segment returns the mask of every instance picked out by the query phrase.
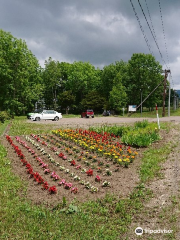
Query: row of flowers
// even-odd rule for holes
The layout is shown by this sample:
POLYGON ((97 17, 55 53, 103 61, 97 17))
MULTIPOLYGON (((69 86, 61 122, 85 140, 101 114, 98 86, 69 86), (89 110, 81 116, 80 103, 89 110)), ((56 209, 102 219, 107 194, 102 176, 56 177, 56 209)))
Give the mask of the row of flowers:
MULTIPOLYGON (((39 144, 47 146, 51 151, 55 152, 56 155, 64 160, 68 160, 69 161, 71 165, 75 166, 76 169, 81 169, 82 167, 78 162, 82 159, 81 163, 84 165, 89 166, 91 165, 91 169, 92 168, 97 170, 97 172, 102 173, 103 171, 103 175, 107 175, 108 176, 112 175, 112 171, 109 170, 109 168, 102 169, 103 163, 99 161, 95 161, 96 157, 96 156, 91 157, 93 158, 89 158, 93 161, 86 161, 86 157, 85 159, 84 156, 87 156, 88 152, 86 152, 80 151, 79 155, 77 157, 75 152, 75 154, 72 153, 77 149, 74 146, 70 155, 68 151, 67 151, 68 149, 66 148, 62 150, 65 150, 60 152, 58 148, 50 145, 48 141, 48 143, 44 141, 44 137, 42 136, 31 134, 31 135, 39 144), (70 157, 72 157, 73 154, 73 158, 76 158, 76 161, 70 157), (64 152, 66 152, 66 156, 65 154, 64 152), (97 164, 94 163, 96 162, 97 164), (68 156, 69 155, 69 158, 68 156)), ((44 147, 41 151, 44 153, 42 154, 46 154, 44 147)), ((107 165, 106 163, 106 167, 109 167, 108 163, 107 165)), ((48 139, 46 135, 46 140, 48 140, 48 139)), ((50 160, 54 161, 54 159, 52 159, 50 160)), ((53 141, 52 141, 53 143, 55 142, 53 141)), ((83 170, 82 170, 83 172, 85 171, 83 170)), ((34 142, 33 143, 34 145, 34 142)), ((39 146, 38 147, 39 149, 39 146)))
POLYGON ((38 172, 34 172, 32 167, 30 163, 26 160, 24 155, 19 147, 13 143, 13 141, 10 136, 6 135, 6 138, 7 140, 14 149, 16 153, 20 159, 22 163, 26 168, 27 169, 26 171, 28 175, 29 173, 30 177, 30 178, 34 178, 34 182, 35 180, 38 184, 42 184, 42 189, 48 190, 50 194, 55 193, 57 193, 57 188, 54 186, 49 187, 49 185, 42 177, 38 172))
POLYGON ((54 181, 59 180, 61 179, 61 182, 58 183, 58 185, 63 185, 66 190, 67 189, 71 189, 71 192, 76 193, 78 192, 78 189, 75 187, 73 187, 72 183, 67 183, 65 179, 62 179, 53 171, 52 171, 48 168, 48 164, 44 163, 45 162, 41 159, 43 158, 38 157, 38 156, 33 149, 30 148, 26 143, 26 142, 21 140, 20 137, 17 136, 16 139, 18 142, 20 144, 27 149, 29 153, 31 153, 36 160, 39 164, 39 166, 40 166, 44 169, 44 173, 46 174, 50 174, 51 178, 53 178, 54 181), (63 181, 63 184, 62 183, 63 181))
POLYGON ((132 151, 130 147, 131 146, 126 147, 119 143, 119 139, 114 136, 113 137, 109 134, 99 134, 95 132, 88 130, 80 130, 82 129, 76 130, 69 129, 65 130, 60 129, 58 130, 54 130, 51 132, 60 138, 60 140, 63 139, 71 141, 85 150, 92 152, 93 154, 95 153, 100 157, 104 157, 109 160, 113 160, 114 162, 124 166, 127 167, 134 159, 137 154, 137 151, 132 151))
MULTIPOLYGON (((92 185, 89 181, 81 180, 81 176, 80 178, 77 174, 75 174, 68 169, 63 166, 58 162, 53 159, 50 154, 46 154, 48 153, 43 149, 45 148, 41 148, 39 144, 40 143, 40 139, 37 144, 34 140, 27 136, 26 135, 26 140, 36 147, 43 155, 47 155, 47 156, 52 164, 53 163, 57 166, 58 166, 61 171, 65 171, 65 173, 69 173, 71 177, 72 177, 74 181, 78 181, 80 183, 86 187, 84 188, 90 189, 91 192, 97 192, 98 190, 98 188, 92 185)), ((41 166, 45 168, 44 172, 47 174, 48 174, 51 172, 48 167, 48 165, 43 162, 41 158, 38 157, 34 150, 27 146, 27 144, 18 137, 16 137, 17 141, 22 145, 27 148, 29 152, 33 155, 36 160, 39 161, 41 166)), ((74 167, 77 169, 81 169, 81 172, 82 173, 86 173, 88 177, 89 176, 93 176, 93 171, 92 169, 86 170, 87 169, 82 169, 81 168, 79 164, 78 166, 74 167)), ((57 184, 61 185, 65 185, 63 186, 68 190, 70 185, 72 188, 71 184, 67 184, 63 178, 60 183, 57 184)), ((53 177, 54 180, 58 180, 61 178, 54 172, 52 172, 51 177, 53 177)), ((105 181, 102 184, 102 186, 109 186, 111 182, 105 181)), ((97 175, 95 178, 96 183, 97 182, 100 182, 101 178, 97 175)), ((70 165, 74 166, 75 162, 75 161, 71 160, 70 165)), ((73 192, 75 193, 75 188, 73 192)))

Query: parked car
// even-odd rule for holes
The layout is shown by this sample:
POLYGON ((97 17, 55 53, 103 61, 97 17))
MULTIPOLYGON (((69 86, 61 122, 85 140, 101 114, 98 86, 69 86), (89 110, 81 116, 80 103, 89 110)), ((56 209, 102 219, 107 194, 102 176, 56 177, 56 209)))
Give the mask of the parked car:
POLYGON ((29 119, 34 121, 47 120, 52 120, 57 121, 62 118, 62 114, 57 112, 58 111, 50 110, 44 110, 38 113, 34 113, 33 115, 31 115, 29 119))
POLYGON ((109 110, 104 110, 103 115, 104 116, 110 116, 111 115, 109 110))
POLYGON ((94 117, 94 111, 91 109, 89 109, 81 113, 81 118, 87 117, 86 118, 92 117, 93 119, 94 117))
POLYGON ((42 109, 37 109, 33 112, 29 113, 27 113, 27 117, 29 120, 31 116, 36 113, 40 113, 44 110, 42 109))

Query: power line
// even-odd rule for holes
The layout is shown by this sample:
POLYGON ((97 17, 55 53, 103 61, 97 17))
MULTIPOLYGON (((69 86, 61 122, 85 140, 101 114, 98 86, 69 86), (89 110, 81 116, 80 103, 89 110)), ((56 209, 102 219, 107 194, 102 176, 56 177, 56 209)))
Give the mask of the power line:
POLYGON ((149 9, 148 5, 146 0, 145 1, 146 5, 149 17, 150 20, 153 33, 154 36, 157 42, 157 39, 154 27, 152 21, 149 9))
MULTIPOLYGON (((169 69, 169 68, 166 63, 161 52, 158 44, 156 35, 152 21, 148 5, 146 0, 145 1, 149 17, 151 23, 151 27, 147 19, 146 15, 140 2, 140 0, 138 0, 139 5, 143 14, 150 31, 156 45, 160 55, 163 62, 166 66, 167 69, 169 69)), ((137 19, 142 32, 147 45, 152 55, 154 55, 151 49, 151 47, 146 36, 142 26, 140 22, 140 20, 134 6, 131 0, 130 1, 132 6, 136 17, 137 19)), ((164 25, 162 16, 162 12, 161 7, 160 0, 159 1, 159 6, 161 18, 163 32, 165 44, 166 54, 168 62, 168 66, 169 64, 169 60, 167 48, 165 33, 164 29, 164 25)), ((172 77, 172 75, 171 74, 172 85, 174 85, 172 77)))
POLYGON ((159 46, 153 33, 148 21, 143 9, 141 4, 140 1, 141 0, 138 0, 139 5, 143 14, 145 19, 150 31, 153 38, 157 47, 162 60, 166 66, 166 62, 164 60, 161 52, 159 46))
POLYGON ((159 6, 161 18, 161 20, 163 32, 165 44, 166 54, 168 63, 169 65, 169 60, 167 48, 166 40, 164 26, 162 14, 161 5, 160 0, 159 1, 159 6))
POLYGON ((134 6, 132 2, 132 0, 130 0, 132 7, 138 22, 142 33, 145 40, 150 53, 154 56, 153 51, 152 52, 151 47, 146 36, 142 26, 139 18, 134 6))
MULTIPOLYGON (((165 44, 166 55, 168 63, 169 66, 169 59, 167 47, 166 40, 165 32, 164 28, 164 24, 162 14, 161 4, 160 0, 159 1, 159 7, 161 19, 162 27, 163 31, 163 35, 165 44)), ((173 87, 174 87, 174 83, 173 80, 172 75, 171 73, 170 78, 172 82, 173 87)))

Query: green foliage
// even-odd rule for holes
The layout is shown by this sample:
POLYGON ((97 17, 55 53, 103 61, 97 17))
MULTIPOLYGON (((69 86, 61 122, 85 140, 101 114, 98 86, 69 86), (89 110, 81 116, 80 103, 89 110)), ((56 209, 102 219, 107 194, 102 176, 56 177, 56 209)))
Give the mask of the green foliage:
POLYGON ((122 81, 120 76, 119 75, 118 73, 114 81, 114 87, 113 85, 111 92, 110 90, 109 102, 110 108, 116 110, 114 111, 120 112, 122 108, 126 106, 127 100, 127 95, 125 91, 125 87, 122 85, 122 81))
MULTIPOLYGON (((123 82, 127 90, 128 98, 129 98, 128 103, 129 105, 134 104, 139 105, 139 104, 141 100, 141 91, 142 93, 142 97, 143 99, 148 96, 148 95, 159 83, 163 81, 163 76, 161 75, 162 71, 162 66, 155 59, 151 54, 135 53, 137 54, 133 54, 131 58, 128 62, 128 78, 123 82)), ((162 101, 161 97, 160 96, 162 92, 163 87, 162 85, 158 87, 158 88, 145 102, 142 106, 151 107, 155 106, 155 102, 159 105, 162 101)))
POLYGON ((61 69, 61 65, 59 62, 59 61, 52 60, 51 56, 49 59, 45 61, 45 68, 43 72, 43 79, 45 87, 44 92, 44 98, 47 108, 53 108, 56 110, 58 106, 57 105, 57 97, 61 92, 62 94, 62 88, 63 82, 61 69))
POLYGON ((35 57, 27 47, 26 42, 20 39, 17 39, 7 32, 0 30, 0 82, 1 86, 0 91, 0 110, 8 110, 12 114, 18 115, 23 113, 37 101, 42 94, 41 69, 37 60, 35 57))
POLYGON ((100 82, 99 70, 96 70, 95 67, 88 62, 84 62, 78 61, 80 62, 75 62, 71 64, 70 65, 67 73, 68 79, 69 80, 65 82, 65 89, 67 90, 71 90, 75 96, 76 98, 76 104, 74 105, 78 106, 81 101, 85 98, 88 93, 94 90, 97 90, 100 84, 99 80, 100 82))
POLYGON ((125 133, 126 134, 128 130, 132 129, 131 127, 125 126, 127 127, 121 126, 108 126, 104 124, 105 125, 103 125, 96 127, 90 126, 89 129, 93 131, 95 131, 99 133, 103 133, 103 135, 106 131, 106 133, 115 134, 113 135, 118 136, 122 137, 125 133))
POLYGON ((10 118, 9 114, 5 111, 0 111, 0 122, 4 123, 5 121, 10 119, 10 118))
POLYGON ((144 128, 148 127, 149 123, 148 120, 144 120, 142 121, 138 121, 134 123, 134 127, 137 128, 144 128))
POLYGON ((93 130, 98 132, 99 133, 103 133, 105 132, 116 135, 121 137, 121 141, 126 144, 128 145, 142 147, 146 147, 150 145, 154 142, 158 140, 160 140, 160 136, 158 132, 157 125, 158 124, 150 123, 146 120, 143 120, 145 121, 135 123, 134 126, 109 126, 103 125, 100 127, 90 127, 90 130, 93 130))
POLYGON ((140 170, 140 174, 141 180, 142 182, 146 182, 153 179, 154 177, 158 177, 161 168, 160 163, 164 161, 165 161, 167 155, 171 152, 171 148, 170 145, 166 145, 158 149, 155 149, 151 148, 144 152, 142 160, 142 164, 140 170))
POLYGON ((21 118, 19 119, 15 119, 12 123, 11 128, 9 134, 12 135, 27 135, 32 133, 32 129, 33 129, 33 133, 36 134, 44 132, 48 132, 47 133, 51 132, 53 125, 49 124, 38 124, 28 123, 25 117, 25 120, 22 120, 21 118))
POLYGON ((126 144, 128 145, 142 147, 146 147, 150 145, 154 142, 161 139, 156 129, 152 127, 146 127, 145 129, 141 129, 141 128, 133 130, 128 132, 124 135, 122 136, 121 141, 126 144))
MULTIPOLYGON (((161 73, 162 67, 151 54, 133 54, 131 58, 128 62, 121 61, 117 61, 113 64, 106 66, 101 70, 95 67, 88 62, 76 61, 71 64, 54 60, 50 57, 45 62, 45 69, 41 68, 36 58, 28 48, 24 40, 17 39, 7 32, 0 30, 0 82, 1 86, 0 91, 0 110, 9 112, 13 115, 25 115, 26 112, 31 112, 34 108, 35 103, 41 100, 45 100, 46 108, 60 109, 69 107, 78 113, 84 108, 92 108, 96 111, 100 112, 104 109, 111 109, 118 113, 129 104, 135 104, 139 106, 141 94, 143 99, 164 79, 161 73)), ((143 106, 150 108, 155 106, 156 102, 159 106, 162 102, 161 94, 163 86, 159 86, 155 92, 146 100, 143 106)))
POLYGON ((104 97, 108 100, 109 100, 110 93, 112 90, 115 85, 116 87, 117 81, 118 78, 119 80, 119 77, 125 81, 127 69, 127 63, 122 61, 116 61, 114 65, 113 63, 103 68, 101 80, 102 82, 101 90, 104 97))
POLYGON ((104 107, 106 102, 105 98, 100 95, 97 91, 92 91, 90 92, 85 96, 81 102, 82 108, 83 109, 93 109, 95 113, 96 112, 102 112, 102 110, 104 107))
POLYGON ((66 114, 68 114, 68 109, 70 109, 74 107, 75 101, 75 96, 73 95, 71 90, 67 91, 65 91, 58 96, 58 102, 60 107, 61 105, 61 109, 66 109, 66 114))

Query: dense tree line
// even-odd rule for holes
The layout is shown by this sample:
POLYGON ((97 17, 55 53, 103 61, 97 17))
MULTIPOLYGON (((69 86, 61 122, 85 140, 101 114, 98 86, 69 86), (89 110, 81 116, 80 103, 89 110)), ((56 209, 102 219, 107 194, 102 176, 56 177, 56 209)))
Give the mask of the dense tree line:
MULTIPOLYGON (((128 62, 118 61, 107 66, 102 69, 96 68, 88 62, 80 62, 69 63, 56 61, 51 58, 45 61, 44 68, 40 67, 37 59, 28 48, 24 40, 17 39, 7 32, 0 30, 0 111, 7 111, 12 114, 17 115, 25 114, 26 112, 34 110, 35 106, 40 107, 53 108, 63 112, 79 112, 84 109, 91 108, 96 112, 101 112, 105 109, 110 109, 120 113, 123 107, 125 108, 129 105, 138 105, 142 99, 144 99, 159 83, 163 81, 162 66, 155 59, 152 55, 140 53, 133 54, 131 58, 128 62)), ((160 106, 162 102, 163 83, 157 89, 147 100, 143 105, 147 107, 154 107, 156 102, 160 106)))

